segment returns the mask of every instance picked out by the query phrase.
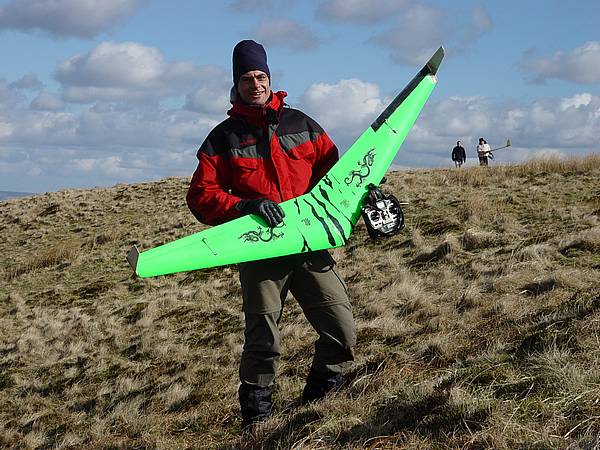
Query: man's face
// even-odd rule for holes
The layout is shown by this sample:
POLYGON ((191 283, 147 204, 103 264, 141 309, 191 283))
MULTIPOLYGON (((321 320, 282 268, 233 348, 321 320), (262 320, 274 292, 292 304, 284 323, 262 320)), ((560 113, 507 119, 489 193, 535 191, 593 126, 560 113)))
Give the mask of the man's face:
POLYGON ((241 76, 238 82, 238 92, 242 100, 246 103, 253 106, 262 106, 266 104, 271 94, 269 78, 266 73, 259 70, 253 70, 245 73, 241 76))

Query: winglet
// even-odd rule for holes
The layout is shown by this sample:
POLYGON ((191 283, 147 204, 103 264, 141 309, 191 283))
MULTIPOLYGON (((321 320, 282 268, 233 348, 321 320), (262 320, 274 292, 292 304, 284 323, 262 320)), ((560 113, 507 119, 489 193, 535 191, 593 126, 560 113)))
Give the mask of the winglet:
POLYGON ((444 56, 444 50, 443 46, 440 46, 427 63, 408 84, 396 97, 372 124, 371 127, 374 131, 378 130, 386 120, 410 94, 425 77, 431 75, 435 76, 444 56))
POLYGON ((444 57, 445 53, 443 46, 440 46, 438 49, 426 64, 426 66, 428 69, 430 74, 435 75, 444 57))
POLYGON ((137 274, 137 266, 139 255, 139 251, 135 245, 130 249, 130 250, 127 255, 127 259, 130 265, 137 274))

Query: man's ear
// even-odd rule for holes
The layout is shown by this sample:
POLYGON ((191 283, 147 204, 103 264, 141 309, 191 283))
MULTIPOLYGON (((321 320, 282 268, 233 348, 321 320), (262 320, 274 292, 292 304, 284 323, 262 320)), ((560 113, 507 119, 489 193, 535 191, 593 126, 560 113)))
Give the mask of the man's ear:
POLYGON ((232 86, 231 90, 230 91, 230 103, 234 104, 233 103, 238 99, 238 94, 237 90, 235 86, 232 86))

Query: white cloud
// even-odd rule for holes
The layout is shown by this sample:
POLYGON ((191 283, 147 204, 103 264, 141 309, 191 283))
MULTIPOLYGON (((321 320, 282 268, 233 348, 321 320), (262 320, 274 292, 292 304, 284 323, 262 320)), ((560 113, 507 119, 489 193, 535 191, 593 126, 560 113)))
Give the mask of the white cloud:
POLYGON ((15 82, 10 83, 9 87, 20 89, 37 90, 42 89, 44 85, 39 79, 36 74, 32 73, 28 73, 15 82))
POLYGON ((11 123, 4 122, 0 122, 0 139, 8 137, 13 133, 13 127, 11 123))
POLYGON ((466 44, 478 38, 485 33, 489 31, 493 28, 493 21, 486 9, 482 6, 478 6, 471 11, 472 19, 472 23, 466 26, 466 44))
POLYGON ((72 37, 90 38, 111 29, 116 25, 132 17, 146 0, 15 0, 0 7, 0 29, 14 29, 26 31, 35 30, 41 30, 59 38, 72 37))
MULTIPOLYGON (((37 110, 17 91, 0 82, 0 99, 3 92, 8 101, 0 105, 0 158, 1 184, 12 190, 35 191, 54 190, 66 187, 110 185, 121 182, 131 182, 155 179, 170 175, 190 175, 197 161, 195 155, 197 149, 210 130, 225 117, 223 108, 218 117, 186 111, 165 109, 157 103, 134 106, 121 103, 98 103, 80 112, 65 112, 51 109, 37 110), (29 174, 40 173, 34 180, 23 175, 29 174)), ((51 103, 51 97, 58 98, 50 92, 45 101, 38 97, 38 105, 51 103)))
POLYGON ((56 78, 61 82, 73 85, 80 85, 134 87, 140 84, 148 84, 156 81, 165 70, 162 54, 158 49, 144 46, 140 44, 132 42, 121 43, 103 42, 88 53, 73 57, 60 63, 57 69, 56 78))
POLYGON ((338 135, 345 141, 350 137, 354 137, 370 124, 380 113, 385 105, 382 99, 377 85, 357 79, 346 79, 335 84, 317 83, 312 85, 301 95, 301 108, 314 118, 318 118, 318 122, 330 133, 338 135))
POLYGON ((493 107, 487 99, 480 97, 451 97, 444 101, 427 105, 427 110, 434 117, 441 119, 439 125, 443 131, 442 135, 462 136, 477 132, 477 130, 489 130, 492 126, 493 121, 489 114, 489 110, 493 107))
POLYGON ((10 111, 12 109, 18 104, 23 101, 25 97, 19 90, 12 87, 5 80, 0 78, 0 112, 4 110, 10 111))
POLYGON ((544 58, 534 58, 528 57, 530 51, 519 65, 525 70, 533 75, 532 83, 543 83, 550 79, 559 79, 580 84, 593 84, 600 83, 600 41, 591 41, 570 51, 558 51, 550 57, 544 58))
POLYGON ((184 95, 201 85, 211 84, 225 76, 224 71, 214 66, 197 66, 189 62, 182 61, 169 64, 165 61, 160 50, 133 42, 118 43, 110 42, 103 42, 89 52, 69 58, 58 65, 55 78, 62 83, 65 101, 87 103, 100 100, 111 101, 144 100, 174 95, 184 95))
POLYGON ((448 56, 457 55, 464 52, 486 33, 493 29, 493 21, 485 8, 481 6, 474 8, 469 15, 460 15, 453 10, 448 10, 421 3, 414 3, 402 9, 395 17, 394 25, 387 30, 379 31, 370 38, 368 42, 388 50, 391 58, 395 63, 411 65, 422 65, 442 43, 446 43, 448 56))
POLYGON ((440 9, 416 3, 404 11, 397 21, 395 26, 384 32, 375 35, 368 41, 374 44, 389 49, 392 60, 400 64, 419 65, 427 61, 443 40, 443 24, 444 14, 440 9))
POLYGON ((231 105, 229 99, 229 87, 223 86, 216 89, 212 87, 202 87, 187 95, 186 100, 185 109, 192 111, 209 114, 219 114, 228 109, 231 105))
POLYGON ((100 174, 108 178, 127 180, 132 180, 142 175, 146 167, 136 167, 128 166, 122 157, 116 155, 104 156, 106 157, 73 159, 69 161, 66 165, 67 170, 86 175, 93 174, 95 175, 100 174))
POLYGON ((251 34, 255 36, 259 42, 263 42, 266 46, 277 46, 286 47, 298 51, 308 51, 316 49, 320 43, 318 36, 307 27, 296 21, 285 18, 270 18, 260 22, 252 32, 251 34))
POLYGON ((442 161, 447 158, 448 148, 452 143, 461 140, 470 147, 472 155, 478 137, 484 136, 492 146, 499 146, 509 137, 516 149, 502 151, 501 162, 517 162, 542 152, 552 151, 573 155, 600 151, 600 97, 585 93, 568 98, 553 98, 537 100, 529 104, 514 103, 510 104, 496 103, 484 98, 452 98, 426 105, 422 116, 417 122, 420 128, 428 131, 435 139, 419 142, 409 138, 410 145, 420 149, 434 150, 437 158, 442 161))
POLYGON ((592 100, 592 95, 589 93, 585 93, 581 94, 578 94, 572 97, 562 99, 560 106, 561 111, 565 111, 569 108, 578 108, 582 106, 589 106, 592 100))
POLYGON ((318 9, 318 17, 337 22, 348 23, 352 23, 362 25, 369 25, 384 21, 389 19, 406 8, 408 1, 402 0, 325 0, 320 2, 318 9))
POLYGON ((72 145, 75 141, 75 135, 77 124, 77 116, 71 113, 56 111, 36 111, 25 109, 21 109, 5 116, 0 115, 0 121, 4 121, 12 125, 13 131, 9 139, 5 140, 0 140, 0 144, 4 144, 25 149, 35 145, 40 148, 51 148, 55 146, 72 145))
POLYGON ((56 95, 48 92, 42 91, 32 101, 30 105, 31 109, 42 111, 59 111, 64 109, 65 103, 56 95))

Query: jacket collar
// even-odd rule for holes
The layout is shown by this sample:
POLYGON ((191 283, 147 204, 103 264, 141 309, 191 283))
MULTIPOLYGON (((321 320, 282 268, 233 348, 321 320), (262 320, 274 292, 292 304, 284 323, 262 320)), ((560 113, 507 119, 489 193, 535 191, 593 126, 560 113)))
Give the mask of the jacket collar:
POLYGON ((237 98, 233 99, 233 106, 227 113, 230 117, 244 119, 251 124, 257 126, 263 126, 273 122, 273 118, 278 119, 279 115, 284 104, 284 99, 288 94, 282 90, 277 92, 272 92, 269 101, 262 107, 249 106, 237 98))

